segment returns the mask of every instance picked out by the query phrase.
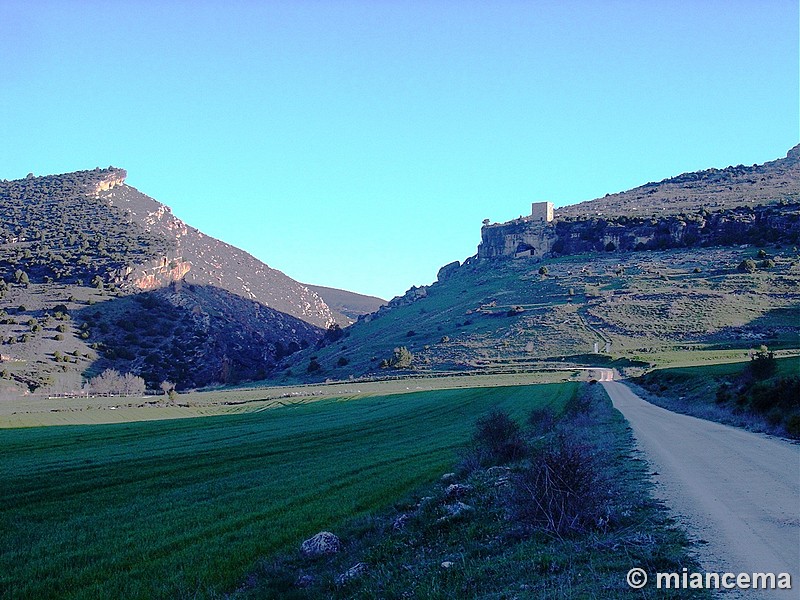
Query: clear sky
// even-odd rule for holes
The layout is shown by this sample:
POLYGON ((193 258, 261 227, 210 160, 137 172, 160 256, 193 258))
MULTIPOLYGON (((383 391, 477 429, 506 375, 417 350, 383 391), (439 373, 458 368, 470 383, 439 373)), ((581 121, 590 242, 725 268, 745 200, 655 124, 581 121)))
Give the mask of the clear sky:
POLYGON ((439 266, 475 254, 483 218, 504 221, 529 212, 531 201, 551 200, 562 206, 693 170, 763 162, 781 157, 798 141, 798 0, 700 0, 356 1, 126 0, 80 1, 0 0, 0 178, 10 179, 115 165, 128 170, 128 183, 169 206, 187 223, 244 249, 298 280, 391 298, 412 286, 433 282, 439 266))

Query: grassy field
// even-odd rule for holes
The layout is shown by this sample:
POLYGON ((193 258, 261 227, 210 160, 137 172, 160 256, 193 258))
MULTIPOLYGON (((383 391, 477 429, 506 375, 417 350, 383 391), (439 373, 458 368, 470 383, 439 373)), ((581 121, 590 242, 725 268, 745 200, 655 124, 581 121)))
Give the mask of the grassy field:
POLYGON ((67 398, 35 395, 0 398, 0 428, 32 427, 58 425, 107 424, 247 413, 317 401, 328 398, 350 398, 434 390, 555 383, 585 377, 585 372, 567 369, 498 375, 477 374, 418 378, 402 378, 379 381, 350 381, 334 383, 250 388, 246 387, 181 393, 173 402, 162 396, 128 397, 85 397, 67 398))
POLYGON ((380 396, 342 397, 243 414, 110 425, 74 426, 0 430, 0 596, 7 598, 201 598, 232 590, 260 558, 299 543, 303 537, 385 507, 452 467, 457 451, 470 436, 475 419, 496 406, 520 419, 536 406, 562 407, 576 392, 577 384, 567 384, 443 390, 380 396))
MULTIPOLYGON (((492 441, 511 440, 522 455, 487 454, 487 446, 473 440, 473 454, 479 446, 481 457, 492 456, 483 465, 467 459, 444 480, 428 485, 383 513, 352 521, 337 531, 344 543, 343 551, 328 557, 310 559, 294 548, 261 562, 232 598, 244 600, 406 599, 459 600, 464 598, 533 600, 543 598, 624 600, 632 596, 624 575, 634 566, 653 572, 697 571, 700 567, 687 551, 690 544, 662 505, 652 499, 648 465, 635 450, 630 428, 599 385, 583 384, 555 425, 530 419, 515 433, 510 429, 493 429, 492 441), (524 485, 555 448, 570 449, 557 457, 557 480, 569 480, 569 505, 575 510, 572 525, 555 532, 548 521, 531 519, 532 501, 524 485), (447 517, 456 498, 471 508, 457 518, 447 517), (355 565, 366 565, 359 575, 342 582, 342 575, 355 565), (461 487, 456 493, 450 486, 455 482, 461 487)), ((633 594, 641 598, 708 598, 703 590, 650 590, 633 594)), ((547 504, 557 513, 562 503, 547 504)))

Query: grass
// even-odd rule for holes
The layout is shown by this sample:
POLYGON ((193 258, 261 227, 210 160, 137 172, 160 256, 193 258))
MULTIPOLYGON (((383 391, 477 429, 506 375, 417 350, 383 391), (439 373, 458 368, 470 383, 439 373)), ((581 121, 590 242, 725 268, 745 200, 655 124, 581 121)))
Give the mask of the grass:
MULTIPOLYGON (((630 598, 632 593, 625 582, 625 573, 635 565, 651 573, 699 570, 695 561, 687 553, 687 540, 667 516, 663 506, 652 500, 646 464, 635 455, 630 431, 621 415, 613 408, 601 386, 583 385, 578 397, 572 398, 555 432, 543 436, 541 430, 527 430, 532 449, 529 458, 492 469, 480 468, 429 486, 377 517, 352 521, 338 531, 345 549, 334 556, 312 560, 293 550, 261 563, 233 598, 260 599, 401 598, 451 599, 476 598, 630 598), (582 446, 591 449, 595 485, 603 490, 605 523, 565 535, 556 535, 526 522, 513 511, 516 482, 539 457, 535 447, 560 434, 568 434, 582 446), (458 519, 442 518, 455 500, 446 489, 453 480, 466 487, 456 498, 474 508, 458 519), (342 584, 336 578, 358 562, 368 565, 363 576, 342 584), (310 583, 298 587, 301 578, 310 583)), ((644 589, 637 597, 709 597, 704 591, 658 591, 644 589)))
POLYGON ((182 393, 172 403, 162 395, 141 397, 93 397, 61 398, 35 394, 29 396, 0 399, 0 428, 33 427, 59 425, 106 424, 247 413, 313 402, 328 398, 351 398, 431 390, 522 385, 559 382, 580 377, 578 370, 558 370, 498 375, 476 374, 418 378, 400 378, 388 380, 360 381, 304 385, 249 388, 244 387, 182 393))
POLYGON ((232 589, 260 558, 293 547, 306 536, 384 508, 450 468, 478 416, 499 406, 518 418, 535 407, 549 405, 558 410, 575 394, 577 384, 568 384, 444 390, 381 396, 329 399, 247 414, 124 424, 0 430, 0 508, 0 596, 10 598, 204 598, 232 589))
MULTIPOLYGON (((654 403, 674 411, 752 430, 778 435, 787 435, 787 430, 781 422, 785 418, 770 421, 770 415, 760 414, 750 409, 747 402, 717 402, 717 392, 721 385, 731 385, 746 378, 750 360, 735 362, 687 367, 674 367, 654 370, 629 382, 634 385, 642 396, 654 403)), ((787 356, 776 359, 776 371, 770 381, 800 375, 800 356, 787 356)))
POLYGON ((686 362, 685 352, 696 354, 688 360, 731 360, 739 350, 765 343, 775 348, 800 349, 797 254, 787 248, 767 248, 777 265, 748 275, 735 270, 742 258, 756 256, 755 248, 719 247, 659 251, 598 253, 543 259, 469 261, 443 280, 427 287, 425 294, 412 301, 411 297, 346 329, 343 338, 322 348, 310 348, 287 358, 282 372, 273 375, 273 381, 287 383, 386 373, 392 369, 378 369, 381 360, 391 357, 393 347, 406 346, 415 356, 413 367, 418 372, 510 370, 541 367, 544 361, 590 353, 597 342, 601 350, 609 340, 612 355, 664 366, 686 362), (309 375, 306 370, 312 355, 323 369, 309 375), (509 308, 522 306, 525 311, 509 316, 509 308), (540 266, 547 266, 549 273, 545 278, 537 273, 540 266), (341 358, 348 360, 346 366, 338 366, 341 358))

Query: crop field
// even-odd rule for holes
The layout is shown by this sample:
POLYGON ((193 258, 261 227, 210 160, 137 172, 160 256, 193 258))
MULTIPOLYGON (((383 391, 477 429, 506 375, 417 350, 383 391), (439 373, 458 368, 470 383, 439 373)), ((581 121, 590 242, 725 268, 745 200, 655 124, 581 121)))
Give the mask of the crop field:
POLYGON ((0 430, 0 598, 205 598, 233 590, 261 558, 291 547, 323 528, 333 530, 350 518, 380 510, 453 467, 459 449, 470 436, 475 419, 497 406, 522 419, 533 407, 549 405, 558 411, 576 392, 578 383, 442 390, 377 396, 342 397, 241 414, 104 425, 79 425, 0 430))
POLYGON ((60 425, 92 425, 238 414, 291 406, 335 397, 349 399, 360 397, 459 388, 470 388, 554 383, 586 377, 585 370, 557 369, 501 375, 470 374, 433 377, 408 377, 384 380, 332 382, 320 384, 268 387, 248 387, 181 393, 173 401, 163 396, 132 396, 52 397, 36 394, 28 396, 0 397, 0 429, 60 425))

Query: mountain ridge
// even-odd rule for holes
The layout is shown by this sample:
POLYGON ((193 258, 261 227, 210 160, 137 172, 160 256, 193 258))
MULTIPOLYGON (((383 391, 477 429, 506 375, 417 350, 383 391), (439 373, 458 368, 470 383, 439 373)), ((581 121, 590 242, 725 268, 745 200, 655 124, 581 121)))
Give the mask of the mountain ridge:
POLYGON ((800 143, 787 151, 785 157, 750 166, 729 166, 722 169, 714 168, 685 173, 656 182, 650 182, 622 192, 557 208, 556 217, 578 217, 587 215, 622 216, 650 216, 654 213, 662 215, 701 209, 709 210, 774 203, 783 200, 796 202, 800 200, 800 194, 795 183, 800 176, 800 143))
POLYGON ((2 347, 0 389, 80 388, 80 376, 91 377, 107 367, 146 376, 149 387, 158 387, 161 379, 168 379, 182 388, 263 378, 281 358, 319 341, 335 316, 318 294, 240 249, 206 235, 174 216, 169 207, 125 184, 126 171, 111 167, 63 174, 0 182, 0 343, 2 347))

